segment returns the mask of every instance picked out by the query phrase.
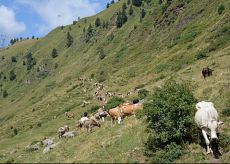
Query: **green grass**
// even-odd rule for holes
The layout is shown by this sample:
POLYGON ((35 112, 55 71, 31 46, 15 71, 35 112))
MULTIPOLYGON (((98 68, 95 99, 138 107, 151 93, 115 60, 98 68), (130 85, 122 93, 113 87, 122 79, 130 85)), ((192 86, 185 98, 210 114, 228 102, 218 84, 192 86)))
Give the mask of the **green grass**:
MULTIPOLYGON (((230 49, 229 28, 229 1, 211 1, 207 0, 201 1, 195 0, 184 4, 182 9, 177 8, 179 1, 175 1, 165 10, 166 14, 161 14, 161 6, 154 0, 149 5, 144 4, 146 15, 141 24, 139 20, 140 8, 133 7, 134 13, 120 30, 115 27, 116 12, 120 9, 126 0, 122 0, 109 8, 94 16, 82 19, 74 25, 65 26, 63 30, 59 27, 50 32, 47 36, 38 40, 31 40, 23 41, 0 51, 0 73, 8 79, 0 79, 0 128, 0 161, 14 160, 18 162, 75 162, 145 162, 149 159, 143 155, 144 141, 148 134, 144 132, 145 124, 141 119, 136 122, 131 118, 125 121, 123 125, 110 128, 108 121, 101 129, 96 129, 92 134, 88 135, 84 133, 71 140, 63 140, 67 146, 59 146, 48 154, 44 156, 41 151, 37 152, 24 152, 24 147, 33 141, 40 140, 45 136, 53 137, 57 140, 56 130, 67 123, 73 130, 77 121, 85 111, 90 111, 91 107, 103 104, 97 101, 94 96, 96 89, 92 84, 97 81, 103 82, 106 90, 124 94, 138 86, 152 92, 171 76, 180 81, 189 81, 193 87, 193 91, 198 100, 205 100, 212 101, 220 113, 229 107, 229 86, 230 78, 229 55, 230 49), (108 29, 94 28, 96 32, 89 42, 85 43, 83 35, 83 28, 87 28, 91 22, 92 26, 97 17, 110 22, 108 29), (37 64, 28 72, 23 63, 28 52, 32 52, 37 64), (202 67, 209 66, 215 70, 212 76, 204 80, 201 74, 202 67), (74 37, 74 41, 71 47, 66 47, 66 36, 71 26, 70 34, 74 37), (67 120, 64 115, 65 111, 73 112, 76 116, 74 120, 67 120), (18 80, 9 81, 9 73, 14 68, 18 80), (37 71, 38 66, 46 66, 48 72, 44 75, 37 71), (98 48, 103 48, 106 56, 103 60, 99 59, 98 48), (196 58, 197 54, 205 50, 207 57, 200 60, 196 58), (94 73, 93 82, 80 82, 78 78, 90 78, 94 73), (222 14, 218 15, 218 7, 220 3, 226 7, 222 14), (53 48, 57 49, 58 57, 52 58, 50 54, 53 48), (2 91, 6 89, 9 94, 8 98, 2 98, 2 91), (91 103, 84 107, 80 106, 85 99, 91 103), (11 63, 11 56, 16 56, 18 63, 11 63), (18 129, 18 134, 14 136, 11 126, 18 129), (168 25, 159 23, 167 20, 172 22, 168 25), (54 70, 55 62, 59 66, 54 70), (12 149, 18 151, 11 154, 12 149), (26 80, 32 81, 27 85, 26 80), (41 127, 36 126, 41 122, 41 127), (178 15, 174 16, 177 10, 178 15)), ((202 154, 203 149, 198 145, 193 144, 188 146, 192 153, 191 155, 185 154, 177 162, 200 162, 210 159, 202 154)), ((230 135, 228 117, 220 116, 225 123, 223 130, 225 134, 230 135)), ((229 154, 224 154, 222 159, 225 163, 230 159, 229 154)), ((139 96, 135 93, 124 100, 139 96)))

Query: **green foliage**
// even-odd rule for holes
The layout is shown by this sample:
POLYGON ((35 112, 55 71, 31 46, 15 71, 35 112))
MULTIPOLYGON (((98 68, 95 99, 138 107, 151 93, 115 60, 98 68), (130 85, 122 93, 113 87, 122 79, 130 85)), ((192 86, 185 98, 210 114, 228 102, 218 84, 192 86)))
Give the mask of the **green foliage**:
POLYGON ((132 4, 137 7, 140 7, 142 4, 142 0, 132 0, 132 4))
POLYGON ((225 134, 226 133, 221 133, 219 137, 218 136, 219 140, 219 147, 223 149, 224 153, 229 152, 230 150, 230 139, 229 135, 225 134))
POLYGON ((218 10, 218 14, 221 15, 225 9, 225 7, 222 3, 220 6, 219 4, 218 10))
POLYGON ((9 76, 10 80, 12 81, 16 79, 16 75, 14 71, 15 70, 11 70, 9 76))
POLYGON ((52 58, 56 58, 58 55, 56 48, 53 48, 52 52, 51 53, 52 58))
POLYGON ((66 46, 69 47, 71 46, 73 42, 73 37, 69 34, 71 33, 67 32, 67 41, 66 46))
POLYGON ((207 51, 204 50, 199 52, 196 54, 196 59, 198 60, 208 57, 207 55, 207 51))
POLYGON ((32 69, 35 64, 36 66, 36 60, 32 57, 32 53, 30 51, 26 56, 26 62, 27 70, 31 70, 32 69))
POLYGON ((101 60, 105 58, 106 56, 102 47, 101 49, 100 47, 99 52, 99 57, 101 60))
POLYGON ((127 22, 128 18, 126 14, 126 12, 124 9, 121 13, 119 10, 117 17, 116 24, 117 28, 120 28, 127 22))
POLYGON ((177 144, 181 144, 193 141, 194 137, 195 128, 193 120, 194 115, 195 111, 194 110, 194 106, 197 100, 196 100, 187 84, 185 83, 180 84, 175 82, 174 80, 170 79, 165 84, 161 89, 157 89, 151 97, 151 102, 144 104, 144 112, 147 116, 147 120, 149 124, 148 127, 155 135, 151 135, 148 140, 146 144, 146 149, 154 153, 161 149, 163 150, 168 148, 168 146, 175 142, 177 144))
POLYGON ((87 42, 91 41, 90 40, 93 36, 93 28, 91 24, 90 24, 88 28, 87 29, 85 36, 85 41, 87 42))
POLYGON ((103 21, 102 23, 102 27, 107 29, 109 25, 109 22, 107 21, 103 21))
POLYGON ((77 22, 75 19, 73 22, 73 24, 74 26, 77 22))
POLYGON ((107 2, 106 8, 109 8, 110 6, 109 2, 108 4, 107 2))
POLYGON ((18 132, 17 128, 14 128, 13 131, 14 135, 17 135, 18 133, 18 132))
POLYGON ((3 92, 3 98, 4 98, 8 97, 8 93, 5 89, 3 92))
POLYGON ((225 110, 224 108, 222 112, 223 116, 229 117, 230 115, 230 108, 225 108, 225 110))
POLYGON ((143 9, 142 8, 140 15, 141 13, 141 18, 144 18, 146 14, 145 10, 143 9))
POLYGON ((97 17, 95 21, 95 26, 97 27, 101 26, 101 22, 100 18, 97 17))
POLYGON ((122 8, 122 10, 126 10, 127 8, 127 7, 126 3, 123 3, 122 8))
POLYGON ((101 106, 95 105, 90 108, 90 112, 93 113, 97 111, 100 107, 101 106))
POLYGON ((140 99, 144 99, 147 95, 148 97, 149 91, 145 89, 142 89, 138 91, 138 96, 140 99))
POLYGON ((134 13, 132 5, 130 5, 129 12, 128 10, 129 15, 133 15, 133 11, 134 13))
POLYGON ((124 103, 124 99, 114 96, 107 102, 106 106, 105 104, 105 109, 108 110, 112 108, 114 108, 123 103, 124 103))
POLYGON ((15 56, 12 56, 11 59, 12 62, 15 63, 17 62, 17 60, 15 56))
POLYGON ((184 150, 182 146, 176 144, 176 143, 172 143, 168 145, 162 150, 158 150, 160 151, 155 152, 152 160, 153 163, 171 163, 173 162, 181 156, 183 155, 185 151, 184 150))
POLYGON ((129 6, 131 4, 131 0, 128 0, 127 3, 129 6))

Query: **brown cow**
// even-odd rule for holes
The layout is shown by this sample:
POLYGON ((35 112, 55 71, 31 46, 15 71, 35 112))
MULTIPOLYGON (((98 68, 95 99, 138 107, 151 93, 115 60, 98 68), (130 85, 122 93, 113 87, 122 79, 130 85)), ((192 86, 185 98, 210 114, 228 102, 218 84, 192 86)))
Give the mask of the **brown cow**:
POLYGON ((91 132, 93 127, 97 127, 95 126, 100 127, 101 127, 101 126, 100 122, 97 121, 95 117, 92 116, 90 119, 84 121, 83 123, 79 122, 77 126, 77 129, 81 130, 82 126, 83 127, 87 129, 87 132, 91 132))
POLYGON ((61 138, 65 133, 69 131, 69 128, 66 124, 64 127, 60 127, 58 130, 58 137, 61 138))
POLYGON ((135 104, 122 104, 118 107, 120 108, 123 115, 124 116, 126 116, 135 115, 135 111, 136 112, 143 109, 143 104, 139 102, 135 104))
POLYGON ((114 120, 118 120, 118 124, 122 123, 121 122, 121 118, 122 120, 123 114, 121 113, 121 109, 118 107, 114 107, 116 108, 109 109, 109 111, 108 112, 111 118, 111 127, 112 125, 114 121, 114 120))
POLYGON ((202 74, 205 80, 205 78, 212 75, 212 72, 215 70, 213 70, 208 67, 202 69, 202 74))

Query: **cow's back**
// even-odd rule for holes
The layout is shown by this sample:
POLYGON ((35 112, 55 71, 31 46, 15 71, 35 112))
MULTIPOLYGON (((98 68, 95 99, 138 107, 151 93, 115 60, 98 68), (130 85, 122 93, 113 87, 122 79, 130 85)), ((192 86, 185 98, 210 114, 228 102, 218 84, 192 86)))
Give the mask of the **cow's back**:
POLYGON ((207 126, 208 122, 212 120, 216 120, 217 122, 218 118, 218 114, 216 110, 213 105, 213 103, 209 102, 202 101, 202 102, 197 103, 196 105, 197 111, 195 115, 195 121, 200 128, 205 127, 207 126))

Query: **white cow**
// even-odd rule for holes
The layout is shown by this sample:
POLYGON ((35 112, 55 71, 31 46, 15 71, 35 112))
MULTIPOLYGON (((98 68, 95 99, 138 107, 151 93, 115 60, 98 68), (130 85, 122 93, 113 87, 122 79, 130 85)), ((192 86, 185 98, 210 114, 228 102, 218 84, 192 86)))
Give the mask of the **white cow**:
POLYGON ((205 140, 207 147, 207 154, 212 153, 212 149, 210 147, 210 142, 208 138, 209 135, 211 137, 211 141, 217 140, 217 133, 220 126, 224 124, 218 120, 218 114, 212 102, 208 102, 202 101, 198 103, 197 102, 196 107, 197 111, 195 115, 195 121, 197 124, 199 128, 201 128, 203 136, 205 140))

